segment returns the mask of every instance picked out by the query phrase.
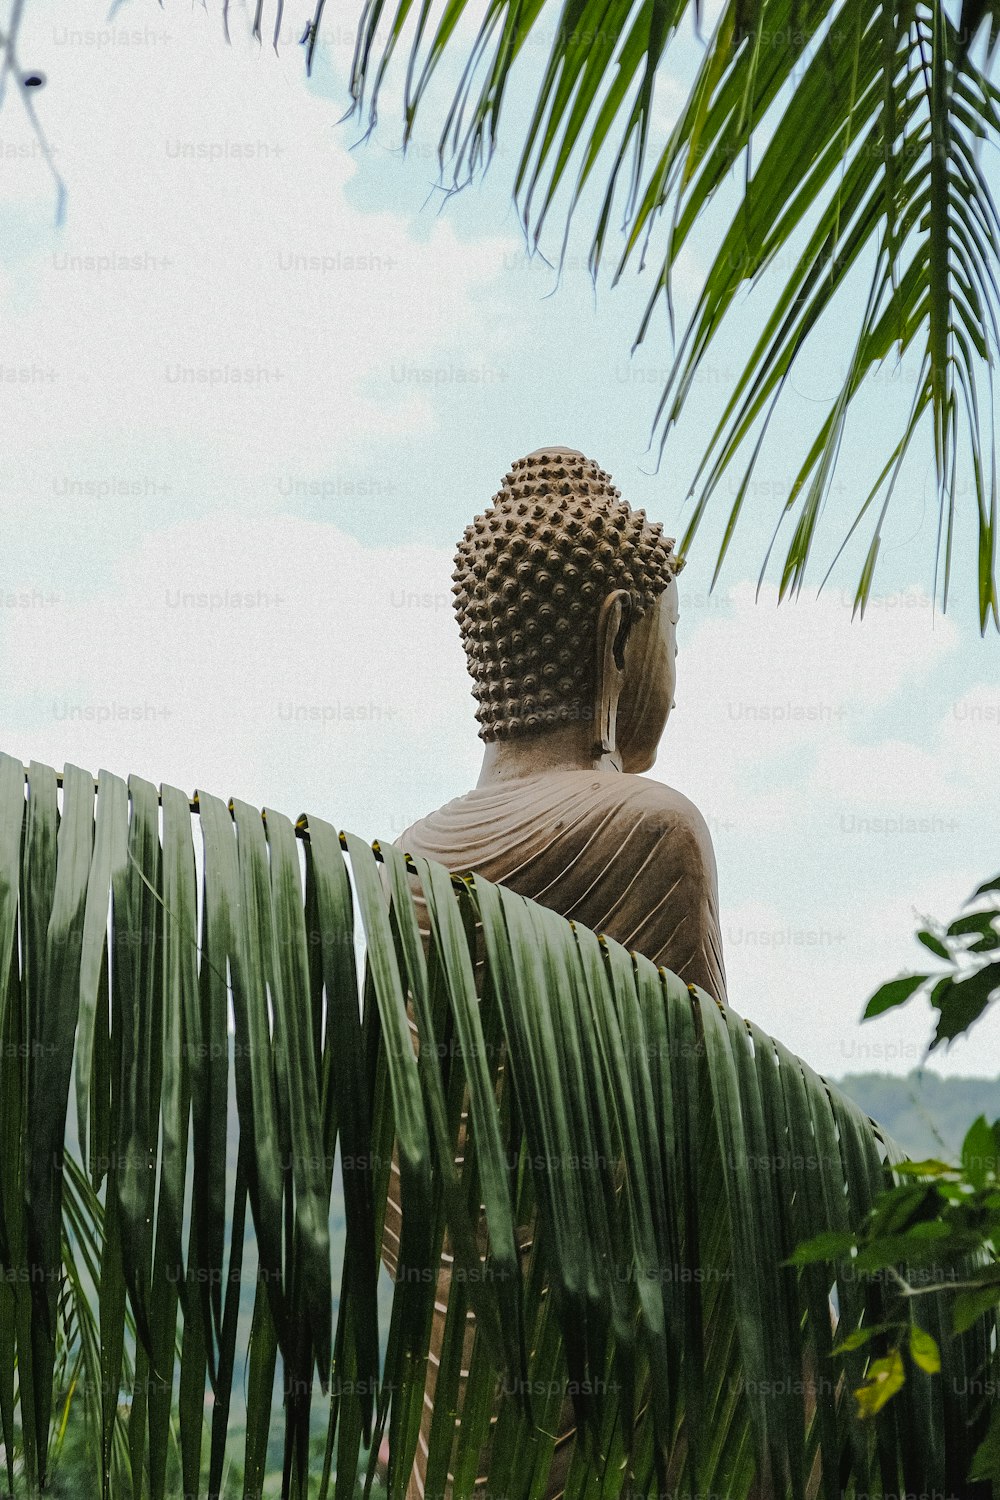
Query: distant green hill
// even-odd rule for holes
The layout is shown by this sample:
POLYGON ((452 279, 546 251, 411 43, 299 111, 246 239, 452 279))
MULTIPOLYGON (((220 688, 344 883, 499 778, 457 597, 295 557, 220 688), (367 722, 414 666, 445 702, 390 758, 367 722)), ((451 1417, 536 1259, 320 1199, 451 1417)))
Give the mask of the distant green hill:
POLYGON ((915 1159, 931 1156, 958 1157, 964 1135, 971 1123, 981 1114, 991 1121, 1000 1118, 1000 1079, 944 1077, 930 1071, 915 1070, 905 1076, 876 1073, 850 1074, 834 1082, 889 1133, 915 1159))

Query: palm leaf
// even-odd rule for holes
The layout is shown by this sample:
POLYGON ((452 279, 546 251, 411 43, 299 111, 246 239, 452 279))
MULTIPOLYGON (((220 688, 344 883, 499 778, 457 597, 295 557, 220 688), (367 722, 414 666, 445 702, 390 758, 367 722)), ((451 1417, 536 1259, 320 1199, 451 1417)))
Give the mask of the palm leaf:
POLYGON ((989 1370, 992 1312, 952 1339, 947 1298, 922 1299, 921 1318, 943 1347, 940 1376, 914 1368, 898 1401, 862 1423, 851 1393, 881 1349, 877 1338, 849 1353, 844 1377, 831 1358, 830 1291, 840 1309, 837 1337, 911 1315, 888 1281, 862 1277, 844 1256, 829 1271, 788 1261, 797 1244, 823 1231, 855 1231, 900 1155, 854 1106, 772 1039, 646 960, 478 877, 463 879, 304 817, 297 821, 131 779, 125 826, 122 782, 103 774, 97 788, 73 767, 63 776, 0 758, 0 931, 4 985, 0 1158, 0 1408, 6 1448, 37 1478, 57 1456, 71 1400, 81 1397, 107 1495, 163 1494, 178 1461, 186 1495, 220 1494, 231 1422, 245 1202, 259 1248, 247 1391, 244 1494, 263 1494, 277 1362, 285 1384, 283 1494, 353 1497, 360 1460, 389 1431, 389 1494, 404 1496, 419 1444, 435 1494, 469 1495, 483 1478, 509 1495, 667 1492, 748 1495, 756 1483, 791 1497, 931 1486, 972 1494, 965 1477, 986 1418, 970 1395, 989 1370), (107 1061, 76 1071, 82 1119, 100 1113, 86 1085, 108 1087, 110 1159, 94 1177, 66 1155, 61 1198, 21 1135, 26 1120, 60 1158, 73 1072, 66 1037, 98 1036, 108 1007, 107 1061), (396 1141, 404 1209, 387 1342, 381 1346, 376 1280, 392 1143, 396 1141), (213 1116, 233 1087, 238 1121, 236 1188, 219 1233, 218 1161, 228 1143, 213 1116), (43 1071, 18 1042, 36 1027, 62 1038, 43 1071), (52 1297, 18 1292, 38 1263, 52 1269, 52 1223, 58 1235, 52 1297), (191 812, 204 820, 203 900, 196 898, 191 812), (310 1430, 316 1407, 328 1425, 321 1475, 312 1468, 310 1430), (368 942, 365 981, 357 986, 353 900, 368 942), (205 1065, 209 1035, 226 1051, 226 1089, 205 1065), (215 1389, 207 1470, 202 1445, 207 1381, 215 1389), (111 887, 110 936, 102 938, 91 916, 111 887), (328 1239, 333 1203, 345 1203, 346 1243, 328 1239), (424 1417, 429 1352, 437 1359, 433 1421, 424 1417), (332 1250, 339 1253, 340 1304, 331 1322, 332 1250), (18 1204, 27 1184, 38 1212, 30 1231, 18 1204), (119 1390, 133 1392, 125 1432, 119 1390))
MULTIPOLYGON (((873 480, 891 455, 901 463, 917 437, 930 445, 940 513, 933 569, 946 608, 961 503, 977 536, 973 564, 980 625, 1000 624, 995 558, 997 497, 992 369, 998 350, 1000 223, 980 154, 1000 141, 997 90, 989 75, 1000 32, 996 0, 967 0, 956 18, 937 0, 727 0, 665 144, 655 143, 656 87, 672 41, 693 8, 677 0, 562 0, 544 67, 532 77, 524 63, 553 26, 553 8, 531 0, 489 0, 479 13, 469 0, 448 0, 432 15, 431 2, 365 0, 349 84, 355 112, 374 128, 382 89, 397 51, 405 53, 404 146, 420 112, 433 113, 431 84, 447 61, 461 72, 440 126, 438 160, 455 188, 468 182, 495 149, 511 79, 525 77, 530 102, 523 121, 504 120, 519 150, 513 191, 531 247, 537 248, 551 211, 564 201, 564 254, 572 217, 584 207, 595 219, 589 262, 595 277, 611 250, 608 227, 618 213, 623 237, 614 276, 655 254, 660 268, 635 343, 645 340, 662 297, 673 330, 672 278, 679 257, 708 213, 725 204, 714 251, 697 250, 705 270, 701 294, 680 338, 652 430, 661 456, 709 351, 730 326, 739 295, 760 284, 776 293, 691 488, 694 506, 681 549, 689 547, 722 477, 734 466, 742 471, 718 558, 721 565, 764 445, 765 410, 788 399, 786 377, 831 331, 850 327, 842 389, 819 424, 777 521, 794 522, 781 567, 781 594, 800 589, 815 547, 851 416, 885 359, 920 353, 909 414, 870 449, 873 480), (462 25, 482 15, 470 47, 462 25), (731 169, 743 160, 742 185, 731 169)), ((887 512, 916 500, 893 483, 877 512, 864 502, 847 538, 866 515, 871 531, 857 591, 861 610, 870 596, 887 512)), ((309 31, 310 59, 323 19, 320 3, 309 31)))

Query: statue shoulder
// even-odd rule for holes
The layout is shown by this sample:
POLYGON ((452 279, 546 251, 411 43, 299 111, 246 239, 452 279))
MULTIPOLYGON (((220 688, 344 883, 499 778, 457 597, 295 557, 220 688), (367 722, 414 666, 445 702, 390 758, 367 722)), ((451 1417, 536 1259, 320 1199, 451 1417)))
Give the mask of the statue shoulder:
POLYGON ((674 840, 680 840, 696 846, 706 865, 714 872, 715 862, 711 834, 705 818, 695 803, 683 793, 667 784, 642 775, 626 774, 621 780, 627 784, 625 801, 650 833, 674 840))
POLYGON ((626 773, 621 778, 628 802, 648 817, 674 824, 685 824, 709 837, 708 825, 697 805, 687 796, 672 786, 646 776, 626 773))
POLYGON ((578 844, 580 853, 596 835, 611 850, 629 843, 630 857, 649 857, 661 844, 670 866, 677 864, 689 870, 701 865, 714 879, 715 861, 708 825, 694 802, 673 787, 645 776, 567 770, 477 789, 450 802, 407 828, 396 840, 397 845, 452 867, 492 868, 495 861, 505 868, 509 860, 541 855, 557 841, 562 856, 578 844))

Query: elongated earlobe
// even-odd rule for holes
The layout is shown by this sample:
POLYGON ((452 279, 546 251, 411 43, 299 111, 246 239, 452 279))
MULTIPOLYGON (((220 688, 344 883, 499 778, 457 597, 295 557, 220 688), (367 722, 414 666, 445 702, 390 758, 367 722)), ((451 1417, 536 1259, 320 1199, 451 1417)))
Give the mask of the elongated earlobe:
POLYGON ((603 757, 617 756, 616 732, 618 704, 624 679, 624 655, 632 620, 631 595, 625 590, 616 590, 603 601, 598 620, 595 696, 596 751, 603 757))

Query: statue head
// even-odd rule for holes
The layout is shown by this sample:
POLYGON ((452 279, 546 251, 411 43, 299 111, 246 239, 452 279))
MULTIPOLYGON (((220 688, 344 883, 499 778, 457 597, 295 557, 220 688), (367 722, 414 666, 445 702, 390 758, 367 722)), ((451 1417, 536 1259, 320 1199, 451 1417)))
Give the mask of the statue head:
POLYGON ((454 575, 457 616, 474 686, 480 737, 489 742, 548 735, 569 725, 585 727, 596 755, 633 772, 650 768, 673 701, 677 605, 676 576, 683 565, 659 525, 625 503, 608 474, 577 451, 553 446, 514 462, 488 510, 471 523, 458 547, 454 575))

